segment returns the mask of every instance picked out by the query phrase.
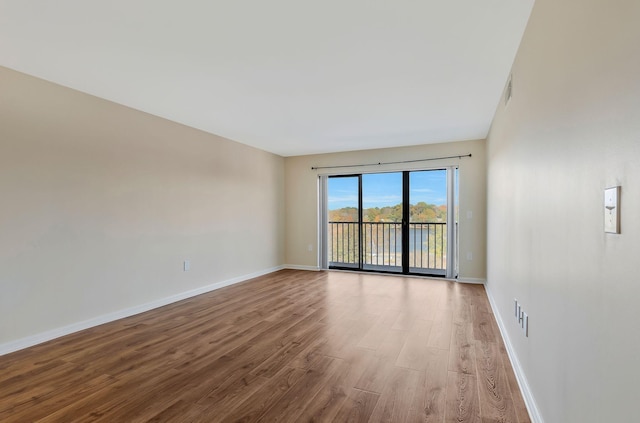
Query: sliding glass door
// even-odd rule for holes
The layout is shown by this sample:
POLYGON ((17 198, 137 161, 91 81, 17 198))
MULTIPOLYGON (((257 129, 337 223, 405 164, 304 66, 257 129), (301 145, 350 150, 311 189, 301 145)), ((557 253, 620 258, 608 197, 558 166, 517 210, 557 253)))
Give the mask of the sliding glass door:
POLYGON ((454 210, 457 168, 432 170, 328 176, 327 187, 326 233, 327 265, 331 268, 454 277, 456 228, 454 210))

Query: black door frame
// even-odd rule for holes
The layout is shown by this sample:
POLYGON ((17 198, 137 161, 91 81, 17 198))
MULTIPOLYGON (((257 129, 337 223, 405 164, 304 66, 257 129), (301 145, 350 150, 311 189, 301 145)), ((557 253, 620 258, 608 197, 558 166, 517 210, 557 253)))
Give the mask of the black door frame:
POLYGON ((356 174, 334 175, 328 176, 328 178, 343 178, 354 177, 358 178, 358 222, 356 222, 358 227, 358 262, 356 267, 340 266, 334 266, 328 265, 330 269, 346 270, 378 273, 382 273, 436 277, 446 277, 441 274, 420 273, 410 272, 410 259, 409 255, 410 243, 410 229, 409 225, 410 221, 410 176, 411 172, 417 172, 435 170, 445 170, 449 173, 449 168, 441 168, 439 169, 411 170, 380 172, 371 172, 374 173, 402 173, 402 214, 401 227, 402 241, 401 246, 402 250, 401 254, 402 260, 400 272, 390 270, 368 269, 364 268, 363 252, 363 194, 362 173, 356 174))

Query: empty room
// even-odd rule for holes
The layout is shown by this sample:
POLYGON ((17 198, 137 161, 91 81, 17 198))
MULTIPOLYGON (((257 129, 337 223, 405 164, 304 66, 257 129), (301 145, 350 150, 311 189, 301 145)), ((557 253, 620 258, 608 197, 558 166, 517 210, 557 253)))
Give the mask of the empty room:
POLYGON ((640 4, 637 0, 337 1, 160 1, 0 0, 0 422, 306 422, 611 423, 636 421, 640 374, 640 288, 635 267, 640 251, 640 4))

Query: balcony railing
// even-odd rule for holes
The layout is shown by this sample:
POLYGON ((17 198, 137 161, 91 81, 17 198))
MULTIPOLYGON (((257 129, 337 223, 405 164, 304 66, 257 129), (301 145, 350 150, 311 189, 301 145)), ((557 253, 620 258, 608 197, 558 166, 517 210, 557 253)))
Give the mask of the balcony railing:
MULTIPOLYGON (((402 226, 400 222, 362 222, 362 265, 364 269, 375 270, 402 271, 402 226)), ((411 272, 442 274, 446 271, 447 259, 447 224, 438 222, 430 223, 415 223, 409 223, 409 266, 411 272)), ((337 222, 331 221, 329 225, 329 260, 331 266, 358 268, 360 263, 360 224, 356 222, 337 222)))

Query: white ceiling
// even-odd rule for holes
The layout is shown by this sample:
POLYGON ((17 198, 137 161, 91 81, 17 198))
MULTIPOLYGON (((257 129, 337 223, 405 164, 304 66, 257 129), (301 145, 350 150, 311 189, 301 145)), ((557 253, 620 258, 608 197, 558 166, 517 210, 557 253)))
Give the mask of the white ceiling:
POLYGON ((107 0, 0 0, 0 65, 285 156, 485 138, 533 4, 533 0, 107 0))

